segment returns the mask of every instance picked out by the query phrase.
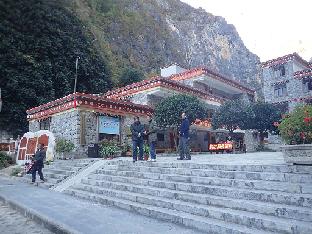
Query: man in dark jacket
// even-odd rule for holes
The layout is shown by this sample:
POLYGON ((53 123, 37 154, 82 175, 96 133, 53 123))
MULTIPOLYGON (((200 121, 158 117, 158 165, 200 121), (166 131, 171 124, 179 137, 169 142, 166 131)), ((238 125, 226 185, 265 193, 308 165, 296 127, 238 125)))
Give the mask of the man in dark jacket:
POLYGON ((34 159, 35 161, 32 172, 32 183, 35 183, 36 179, 36 172, 38 171, 39 176, 41 181, 44 182, 45 180, 43 176, 42 169, 44 166, 43 162, 46 156, 46 152, 44 150, 44 144, 40 144, 39 143, 37 152, 35 154, 34 159))
POLYGON ((137 147, 139 147, 139 160, 143 160, 143 142, 144 126, 140 123, 139 118, 140 117, 136 117, 134 118, 134 122, 131 126, 132 139, 133 147, 132 151, 133 153, 133 162, 136 162, 137 160, 137 147))
POLYGON ((156 161, 156 153, 155 149, 157 140, 157 131, 158 129, 156 123, 152 118, 153 117, 149 117, 148 122, 147 128, 145 134, 148 135, 148 140, 150 151, 151 161, 154 162, 156 161))
POLYGON ((182 113, 182 122, 180 127, 180 131, 179 148, 179 152, 180 158, 179 156, 178 160, 191 160, 189 145, 189 132, 190 124, 188 119, 185 113, 182 113))

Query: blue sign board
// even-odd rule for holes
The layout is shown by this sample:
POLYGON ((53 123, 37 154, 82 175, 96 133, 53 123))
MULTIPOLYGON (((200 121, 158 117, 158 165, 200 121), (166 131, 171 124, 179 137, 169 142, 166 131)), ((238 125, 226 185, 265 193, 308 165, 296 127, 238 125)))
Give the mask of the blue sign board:
POLYGON ((112 117, 106 116, 99 116, 99 133, 112 134, 120 135, 120 122, 119 118, 112 117))

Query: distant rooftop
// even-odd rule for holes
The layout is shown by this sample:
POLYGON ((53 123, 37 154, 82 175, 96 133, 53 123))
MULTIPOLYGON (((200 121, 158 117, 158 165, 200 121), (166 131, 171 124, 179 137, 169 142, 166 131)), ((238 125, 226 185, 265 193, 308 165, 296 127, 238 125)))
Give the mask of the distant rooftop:
POLYGON ((300 56, 296 53, 292 53, 294 54, 290 54, 280 57, 276 58, 276 59, 269 60, 261 64, 262 68, 269 67, 270 67, 283 64, 289 61, 291 61, 295 59, 300 62, 304 65, 309 67, 311 64, 305 60, 300 56))

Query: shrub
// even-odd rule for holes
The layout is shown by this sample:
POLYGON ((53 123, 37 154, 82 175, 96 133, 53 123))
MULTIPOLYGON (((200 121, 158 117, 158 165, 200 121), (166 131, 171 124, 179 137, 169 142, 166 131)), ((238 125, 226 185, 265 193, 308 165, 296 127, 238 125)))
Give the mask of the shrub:
POLYGON ((11 171, 11 176, 20 176, 20 174, 23 170, 23 168, 19 167, 17 168, 13 168, 12 173, 11 171))
POLYGON ((298 107, 292 112, 289 115, 285 116, 278 127, 279 130, 282 138, 284 139, 287 144, 311 144, 312 142, 312 107, 311 105, 307 105, 305 106, 300 106, 298 107))
POLYGON ((59 153, 67 153, 72 151, 75 147, 73 143, 71 141, 63 139, 59 139, 58 141, 57 139, 56 146, 56 152, 59 153))
POLYGON ((108 158, 114 157, 117 153, 119 151, 121 151, 121 149, 118 144, 117 142, 111 141, 104 141, 100 143, 100 154, 103 158, 107 159, 108 158))
POLYGON ((0 153, 0 169, 10 166, 10 165, 14 164, 14 163, 11 157, 6 154, 7 153, 1 152, 0 153))

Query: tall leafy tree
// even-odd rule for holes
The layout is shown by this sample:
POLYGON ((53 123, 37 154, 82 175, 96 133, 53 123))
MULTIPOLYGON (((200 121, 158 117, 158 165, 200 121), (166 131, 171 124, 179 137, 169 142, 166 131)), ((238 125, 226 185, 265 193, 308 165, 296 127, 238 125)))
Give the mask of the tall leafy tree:
POLYGON ((281 114, 283 114, 283 107, 281 106, 268 103, 260 102, 256 102, 258 103, 252 103, 250 107, 252 114, 251 118, 249 118, 247 124, 246 123, 245 129, 254 129, 258 131, 260 135, 260 143, 263 143, 264 137, 267 133, 272 132, 277 130, 278 129, 274 126, 274 122, 278 122, 281 118, 281 114))
POLYGON ((133 83, 141 81, 144 79, 144 75, 141 71, 134 68, 129 67, 125 69, 124 69, 119 79, 119 86, 121 87, 132 84, 133 83))
POLYGON ((252 115, 249 107, 243 102, 239 100, 231 100, 224 103, 217 109, 213 115, 212 120, 212 125, 214 129, 222 128, 227 129, 231 134, 235 130, 239 128, 240 129, 246 129, 246 127, 252 115))
POLYGON ((30 108, 66 95, 73 92, 75 72, 75 62, 77 55, 81 58, 79 62, 77 92, 102 93, 112 87, 110 70, 105 60, 99 56, 92 43, 93 39, 77 18, 62 6, 63 2, 58 0, 53 1, 35 0, 0 0, 0 71, 0 86, 2 90, 3 108, 0 114, 0 129, 4 129, 15 134, 21 134, 29 129, 26 119, 26 110, 30 108))
POLYGON ((154 115, 157 125, 163 128, 171 128, 175 136, 175 142, 177 146, 178 128, 181 123, 181 113, 185 112, 191 124, 197 119, 206 119, 208 112, 204 104, 195 97, 182 94, 178 94, 180 95, 175 95, 164 99, 156 106, 154 115))

